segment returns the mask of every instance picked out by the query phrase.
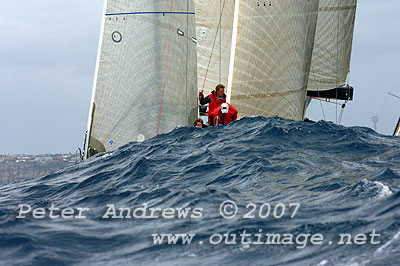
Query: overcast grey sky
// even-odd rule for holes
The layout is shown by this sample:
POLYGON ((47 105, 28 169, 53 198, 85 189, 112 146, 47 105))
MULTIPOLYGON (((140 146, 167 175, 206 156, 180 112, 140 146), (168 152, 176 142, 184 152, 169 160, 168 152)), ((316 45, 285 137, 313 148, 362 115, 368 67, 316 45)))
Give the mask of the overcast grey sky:
MULTIPOLYGON (((88 115, 102 13, 103 0, 80 1, 76 0, 16 0, 3 2, 0 14, 0 34, 2 38, 0 46, 0 154, 16 154, 61 153, 74 152, 77 146, 82 146, 88 115)), ((378 132, 391 135, 400 114, 400 100, 386 94, 390 92, 400 95, 400 55, 399 50, 400 0, 359 0, 356 21, 351 66, 350 83, 356 88, 354 101, 347 105, 342 124, 372 127, 371 117, 374 111, 379 115, 378 132)), ((323 119, 320 103, 312 103, 306 116, 316 120, 323 119)), ((327 120, 335 120, 335 109, 333 105, 323 104, 327 120)))

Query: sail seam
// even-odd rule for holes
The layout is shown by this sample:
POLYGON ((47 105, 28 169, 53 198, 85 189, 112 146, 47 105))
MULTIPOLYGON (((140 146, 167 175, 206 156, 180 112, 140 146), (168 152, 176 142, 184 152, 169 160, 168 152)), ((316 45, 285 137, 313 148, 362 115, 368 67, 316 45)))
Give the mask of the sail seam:
POLYGON ((304 85, 302 88, 295 90, 286 91, 273 93, 269 93, 253 94, 241 95, 237 95, 231 96, 231 99, 236 99, 234 100, 243 99, 262 98, 268 98, 280 96, 286 96, 288 95, 302 92, 306 87, 304 85))
POLYGON ((319 11, 340 11, 354 9, 356 8, 356 5, 352 5, 352 6, 335 7, 328 7, 320 8, 319 11))

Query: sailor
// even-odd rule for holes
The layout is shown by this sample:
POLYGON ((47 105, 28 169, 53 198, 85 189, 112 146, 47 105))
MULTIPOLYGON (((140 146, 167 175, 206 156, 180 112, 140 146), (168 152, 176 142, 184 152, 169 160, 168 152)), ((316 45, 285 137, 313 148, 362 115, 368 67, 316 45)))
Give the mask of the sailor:
POLYGON ((194 127, 202 128, 205 127, 205 126, 202 119, 201 118, 197 118, 194 122, 194 127))
POLYGON ((238 112, 233 106, 228 103, 223 103, 218 107, 209 115, 209 119, 211 119, 212 125, 212 126, 216 126, 229 123, 236 120, 238 112))
POLYGON ((225 86, 223 84, 219 84, 214 88, 216 89, 210 93, 207 97, 204 97, 204 91, 202 88, 199 92, 199 101, 201 105, 209 104, 208 117, 208 123, 211 124, 210 115, 214 110, 215 108, 219 107, 222 103, 226 103, 226 96, 224 93, 225 86))

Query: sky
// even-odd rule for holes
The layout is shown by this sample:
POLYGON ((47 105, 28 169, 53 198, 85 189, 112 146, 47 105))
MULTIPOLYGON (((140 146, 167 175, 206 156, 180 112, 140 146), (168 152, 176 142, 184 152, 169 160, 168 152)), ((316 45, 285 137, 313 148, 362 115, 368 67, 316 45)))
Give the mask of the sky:
MULTIPOLYGON (((0 44, 0 154, 74 153, 77 146, 82 147, 88 116, 102 15, 103 0, 80 1, 76 0, 16 0, 3 2, 0 14, 0 34, 2 40, 0 44)), ((348 126, 365 126, 373 128, 371 117, 375 112, 378 116, 377 132, 391 136, 400 114, 400 100, 388 95, 388 91, 400 96, 400 54, 399 50, 400 30, 400 0, 358 0, 349 83, 355 87, 354 101, 347 104, 341 124, 348 126)), ((336 121, 336 105, 312 102, 305 116, 317 121, 323 119, 336 121)))

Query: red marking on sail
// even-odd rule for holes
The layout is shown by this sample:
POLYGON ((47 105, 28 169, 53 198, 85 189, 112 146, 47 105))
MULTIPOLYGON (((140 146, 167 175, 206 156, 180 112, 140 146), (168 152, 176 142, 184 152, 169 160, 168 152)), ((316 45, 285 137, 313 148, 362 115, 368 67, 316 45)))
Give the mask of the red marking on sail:
POLYGON ((167 74, 168 67, 168 63, 170 48, 170 44, 172 28, 172 18, 173 4, 173 0, 171 0, 171 6, 170 23, 170 27, 168 43, 168 47, 166 60, 166 64, 165 71, 163 88, 162 95, 161 104, 160 109, 158 122, 156 135, 158 135, 162 112, 164 95, 165 91, 167 74))

